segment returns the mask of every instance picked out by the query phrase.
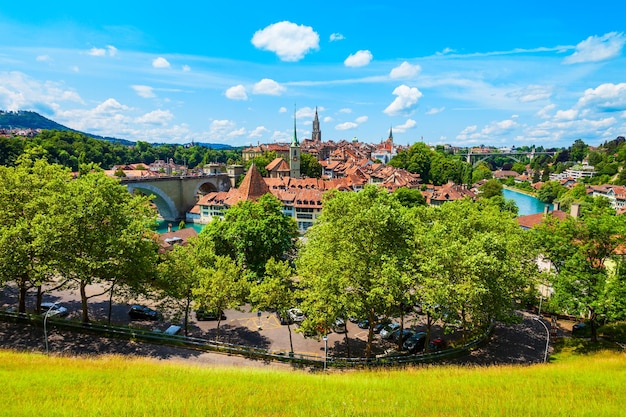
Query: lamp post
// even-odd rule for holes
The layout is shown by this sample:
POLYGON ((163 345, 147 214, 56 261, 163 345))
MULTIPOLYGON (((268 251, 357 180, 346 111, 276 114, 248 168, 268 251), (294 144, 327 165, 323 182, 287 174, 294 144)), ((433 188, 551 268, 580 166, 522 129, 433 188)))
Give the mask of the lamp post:
POLYGON ((533 317, 534 320, 537 321, 542 324, 543 327, 545 328, 547 336, 545 352, 544 357, 544 363, 547 362, 547 357, 549 348, 550 334, 548 327, 545 324, 539 317, 533 317))
POLYGON ((327 367, 327 360, 328 342, 328 337, 329 336, 325 335, 323 337, 325 353, 324 358, 324 371, 326 371, 327 367))
POLYGON ((48 316, 50 312, 57 304, 57 302, 54 302, 48 309, 45 314, 44 317, 43 325, 44 333, 45 344, 46 354, 47 356, 49 354, 48 341, 47 333, 47 329, 46 325, 48 316))

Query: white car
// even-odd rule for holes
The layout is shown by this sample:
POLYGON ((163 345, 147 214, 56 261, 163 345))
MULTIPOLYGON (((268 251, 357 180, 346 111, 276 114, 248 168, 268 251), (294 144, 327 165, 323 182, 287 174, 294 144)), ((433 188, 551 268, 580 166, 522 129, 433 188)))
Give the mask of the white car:
POLYGON ((394 322, 386 325, 383 328, 380 332, 380 337, 383 339, 389 339, 394 331, 398 330, 400 328, 400 324, 394 322))
POLYGON ((305 316, 304 314, 300 309, 296 308, 293 308, 286 311, 291 321, 295 323, 300 323, 305 320, 305 316))
POLYGON ((57 303, 47 302, 42 302, 40 306, 42 314, 46 314, 50 317, 56 317, 54 316, 62 317, 67 316, 68 312, 67 308, 66 308, 61 305, 57 303))

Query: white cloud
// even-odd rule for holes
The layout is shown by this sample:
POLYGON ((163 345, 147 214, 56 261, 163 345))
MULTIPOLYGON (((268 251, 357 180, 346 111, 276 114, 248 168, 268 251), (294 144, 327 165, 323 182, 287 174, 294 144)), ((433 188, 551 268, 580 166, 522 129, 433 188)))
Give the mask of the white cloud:
POLYGON ((43 62, 47 62, 52 60, 50 56, 48 55, 40 55, 36 57, 36 61, 43 62))
POLYGON ((600 37, 596 36, 590 36, 585 40, 576 45, 576 51, 571 55, 565 58, 563 62, 567 64, 590 62, 595 62, 609 59, 620 55, 623 47, 626 42, 626 38, 623 33, 611 32, 600 37))
POLYGON ((578 115, 578 111, 574 109, 569 109, 571 110, 561 110, 557 111, 555 117, 554 115, 554 119, 558 121, 563 120, 573 120, 578 115))
POLYGON ((345 39, 344 35, 340 33, 332 33, 330 36, 330 42, 338 41, 343 40, 345 39))
POLYGON ((526 87, 512 92, 508 95, 515 98, 520 102, 525 103, 532 102, 549 99, 552 95, 552 89, 553 88, 539 85, 530 85, 526 87))
POLYGON ((577 108, 593 107, 599 111, 603 111, 605 112, 626 110, 626 83, 612 84, 614 83, 606 83, 600 85, 594 89, 590 88, 586 90, 583 95, 578 101, 576 105, 577 108))
POLYGON ((141 97, 146 98, 153 98, 157 96, 154 92, 152 87, 143 85, 134 85, 130 87, 141 97))
POLYGON ((243 85, 240 84, 229 88, 226 90, 225 95, 228 98, 232 100, 244 100, 242 101, 248 100, 246 89, 243 85))
POLYGON ((94 56, 104 56, 106 55, 106 51, 104 48, 100 48, 92 47, 88 52, 89 55, 94 56))
POLYGON ((271 51, 276 53, 281 60, 293 62, 301 60, 310 50, 319 50, 319 35, 309 26, 300 25, 287 21, 283 21, 268 26, 263 29, 256 32, 251 41, 254 46, 260 49, 271 51))
POLYGON ((155 68, 170 68, 170 64, 166 59, 162 57, 158 57, 152 61, 152 66, 155 68))
POLYGON ((279 108, 279 113, 283 113, 287 112, 286 106, 285 108, 284 106, 279 108))
POLYGON ((183 72, 189 72, 191 71, 191 67, 188 65, 183 65, 182 68, 183 72))
POLYGON ((354 129, 358 127, 358 124, 353 122, 345 122, 335 126, 336 131, 337 130, 342 130, 340 131, 354 129))
POLYGON ((422 93, 415 87, 410 87, 404 84, 395 88, 392 94, 397 96, 395 100, 384 110, 384 113, 391 116, 401 115, 411 110, 412 106, 414 106, 422 96, 422 93))
POLYGON ((428 110, 425 114, 430 115, 432 115, 440 113, 444 111, 445 110, 445 106, 438 108, 432 108, 428 110))
POLYGON ((88 55, 95 56, 105 56, 107 55, 112 57, 117 55, 118 49, 111 45, 107 45, 106 48, 100 48, 92 47, 87 53, 88 55))
POLYGON ((390 78, 395 79, 408 79, 413 78, 421 71, 421 67, 418 65, 414 65, 410 64, 406 61, 405 61, 397 67, 393 68, 390 73, 390 78))
POLYGON ((259 126, 257 127, 249 133, 248 138, 258 138, 263 136, 264 135, 262 134, 269 133, 269 130, 263 126, 259 126))
POLYGON ((246 129, 242 127, 236 130, 229 132, 227 135, 229 138, 238 137, 244 136, 246 133, 246 129))
POLYGON ((352 54, 344 61, 344 65, 348 67, 360 67, 365 66, 369 64, 373 58, 372 53, 368 50, 360 50, 355 53, 356 54, 352 54))
POLYGON ((296 113, 296 117, 297 119, 304 118, 313 118, 315 114, 315 108, 309 107, 305 107, 297 109, 296 113))
POLYGON ((281 95, 286 89, 274 80, 265 78, 258 82, 253 86, 253 93, 256 94, 272 95, 277 96, 281 95))
POLYGON ((456 52, 456 50, 448 47, 447 47, 442 50, 443 51, 437 52, 436 51, 436 55, 444 55, 456 52))
POLYGON ((213 120, 210 125, 209 130, 209 135, 212 137, 223 138, 227 136, 235 127, 235 122, 228 120, 224 119, 222 120, 213 120))
POLYGON ((168 110, 154 110, 154 111, 147 113, 140 117, 136 119, 136 123, 147 124, 160 125, 165 126, 168 122, 174 118, 174 115, 168 110))
POLYGON ((355 121, 356 123, 361 124, 362 124, 368 121, 368 116, 359 116, 355 121))
POLYGON ((414 120, 409 118, 406 122, 393 128, 394 131, 399 133, 403 133, 410 129, 414 128, 417 124, 418 123, 414 120))
POLYGON ((9 72, 4 72, 0 71, 0 109, 15 111, 27 109, 35 109, 49 116, 57 111, 61 102, 71 102, 84 104, 83 100, 78 93, 66 87, 61 83, 49 82, 43 82, 33 79, 22 73, 17 71, 9 72))
POLYGON ((332 122, 333 121, 335 120, 330 116, 327 116, 323 118, 323 122, 328 123, 332 122))
POLYGON ((352 109, 348 108, 343 108, 339 110, 340 113, 344 113, 348 114, 352 113, 352 109))
POLYGON ((517 127, 519 125, 515 121, 508 119, 510 120, 505 120, 497 122, 492 122, 484 127, 481 131, 481 134, 486 136, 493 135, 500 135, 508 132, 517 127))

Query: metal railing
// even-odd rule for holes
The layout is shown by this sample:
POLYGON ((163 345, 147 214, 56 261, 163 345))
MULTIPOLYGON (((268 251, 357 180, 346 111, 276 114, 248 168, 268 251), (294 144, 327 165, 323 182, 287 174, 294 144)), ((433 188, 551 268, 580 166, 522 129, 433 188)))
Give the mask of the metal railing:
MULTIPOLYGON (((178 335, 173 335, 153 330, 133 328, 126 326, 113 326, 96 323, 83 323, 71 320, 52 317, 48 317, 46 326, 82 333, 96 334, 100 336, 140 341, 171 346, 175 346, 202 351, 208 351, 251 358, 284 362, 305 366, 324 367, 325 357, 281 351, 276 351, 249 346, 227 343, 208 339, 178 335)), ((433 352, 409 355, 402 354, 371 358, 346 358, 329 356, 326 360, 326 367, 347 368, 393 366, 430 363, 462 356, 487 342, 493 328, 491 328, 475 339, 459 347, 433 352)), ((23 313, 0 311, 0 320, 10 322, 22 323, 37 326, 43 326, 43 315, 23 313)))

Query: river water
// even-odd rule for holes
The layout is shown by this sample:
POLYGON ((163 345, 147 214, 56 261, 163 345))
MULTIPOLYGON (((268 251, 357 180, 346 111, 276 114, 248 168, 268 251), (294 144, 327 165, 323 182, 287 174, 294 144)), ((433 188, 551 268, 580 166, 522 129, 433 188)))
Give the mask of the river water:
POLYGON ((544 210, 545 204, 534 197, 518 192, 508 189, 503 189, 503 196, 507 199, 513 200, 519 209, 518 214, 519 216, 523 216, 543 212, 544 210))

